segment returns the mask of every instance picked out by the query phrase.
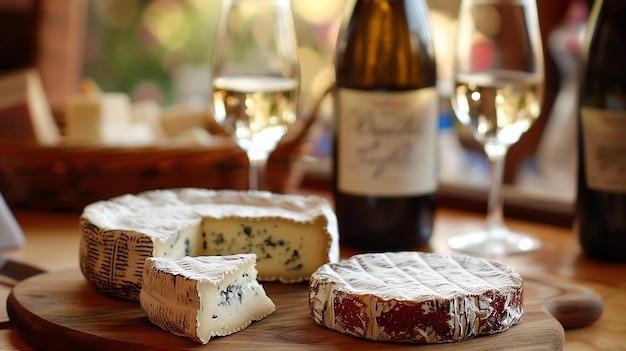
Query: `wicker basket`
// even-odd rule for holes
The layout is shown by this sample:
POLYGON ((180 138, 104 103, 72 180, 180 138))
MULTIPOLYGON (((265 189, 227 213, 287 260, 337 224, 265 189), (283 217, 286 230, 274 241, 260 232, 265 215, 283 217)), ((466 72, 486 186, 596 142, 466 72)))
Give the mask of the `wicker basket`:
MULTIPOLYGON (((45 210, 80 211, 86 204, 119 195, 160 188, 199 187, 214 189, 246 189, 248 185, 248 160, 244 152, 230 140, 211 147, 150 147, 134 148, 42 147, 11 145, 0 145, 0 190, 10 207, 45 210)), ((290 153, 283 150, 284 154, 272 157, 267 166, 264 189, 276 192, 285 192, 297 184, 300 176, 295 158, 298 152, 290 153)))
MULTIPOLYGON (((199 187, 214 189, 247 189, 249 169, 247 156, 230 137, 217 137, 215 145, 204 147, 149 147, 127 148, 93 147, 43 147, 28 145, 0 144, 0 191, 10 207, 40 210, 80 211, 89 203, 124 194, 162 188, 199 187)), ((285 192, 298 185, 301 175, 297 161, 305 148, 308 132, 315 118, 311 115, 302 119, 283 138, 269 159, 261 188, 275 192, 285 192)))

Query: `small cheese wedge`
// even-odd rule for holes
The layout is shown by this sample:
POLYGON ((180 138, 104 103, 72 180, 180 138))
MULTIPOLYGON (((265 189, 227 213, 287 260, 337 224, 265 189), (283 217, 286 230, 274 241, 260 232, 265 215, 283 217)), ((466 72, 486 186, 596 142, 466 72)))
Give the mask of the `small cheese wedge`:
POLYGON ((178 143, 194 146, 209 145, 213 142, 213 137, 206 129, 198 127, 193 128, 185 131, 176 136, 173 140, 178 143))
POLYGON ((37 70, 30 68, 0 75, 0 141, 8 141, 18 143, 52 146, 60 142, 61 136, 49 104, 40 74, 37 70))
POLYGON ((129 96, 123 93, 104 93, 91 81, 87 80, 82 84, 79 92, 68 97, 66 104, 66 141, 71 144, 86 144, 112 146, 117 146, 125 144, 129 137, 129 133, 131 114, 131 104, 129 96))
POLYGON ((162 109, 158 102, 151 100, 144 100, 132 103, 130 111, 131 129, 128 144, 133 145, 154 145, 165 141, 166 137, 160 122, 160 117, 162 109))
POLYGON ((209 110, 205 107, 198 103, 190 102, 186 103, 181 103, 164 108, 160 117, 161 126, 166 136, 170 138, 175 138, 187 131, 197 128, 207 129, 211 116, 209 110))
POLYGON ((275 311, 275 306, 256 279, 257 273, 255 266, 256 257, 253 253, 240 255, 189 257, 179 259, 157 258, 147 258, 143 273, 143 284, 139 300, 142 308, 153 323, 178 336, 186 336, 195 341, 205 344, 213 337, 230 335, 247 327, 254 321, 261 320, 275 311))

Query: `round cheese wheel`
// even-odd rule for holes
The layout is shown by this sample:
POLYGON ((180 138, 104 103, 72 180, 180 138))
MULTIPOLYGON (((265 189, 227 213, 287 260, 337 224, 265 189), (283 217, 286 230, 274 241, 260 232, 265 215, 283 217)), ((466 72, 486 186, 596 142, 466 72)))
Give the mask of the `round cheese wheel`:
POLYGON ((522 279, 519 273, 504 265, 481 258, 467 256, 407 251, 403 252, 359 254, 337 263, 324 264, 312 274, 309 287, 309 303, 310 315, 317 324, 344 333, 371 340, 422 343, 440 343, 461 341, 478 335, 498 333, 506 330, 521 320, 523 314, 522 279))

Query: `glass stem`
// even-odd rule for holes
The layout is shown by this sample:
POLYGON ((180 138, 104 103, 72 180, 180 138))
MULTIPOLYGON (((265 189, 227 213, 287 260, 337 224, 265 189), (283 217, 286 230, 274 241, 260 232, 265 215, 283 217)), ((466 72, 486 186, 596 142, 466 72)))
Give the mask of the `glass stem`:
POLYGON ((267 155, 259 156, 257 153, 254 158, 248 155, 249 159, 249 190, 260 190, 260 187, 263 182, 263 175, 265 174, 265 170, 269 154, 267 155))
POLYGON ((490 163, 490 183, 491 187, 488 200, 486 225, 488 229, 505 228, 503 216, 503 185, 505 165, 506 156, 508 149, 508 145, 492 144, 488 143, 483 146, 490 163))
POLYGON ((258 190, 259 184, 258 186, 259 181, 258 179, 259 173, 258 164, 258 160, 250 160, 249 167, 249 190, 258 190))

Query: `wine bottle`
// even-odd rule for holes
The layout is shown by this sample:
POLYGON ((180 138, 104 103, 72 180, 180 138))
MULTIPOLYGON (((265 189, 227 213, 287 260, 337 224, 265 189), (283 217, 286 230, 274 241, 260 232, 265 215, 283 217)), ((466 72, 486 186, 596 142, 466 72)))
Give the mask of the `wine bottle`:
POLYGON ((626 262, 626 54, 626 0, 596 0, 590 18, 583 59, 583 72, 579 104, 579 170, 575 225, 583 252, 590 257, 601 260, 626 262))
POLYGON ((428 20, 428 8, 423 0, 357 0, 349 17, 345 20, 338 39, 335 61, 336 79, 333 166, 334 199, 342 244, 370 251, 397 250, 425 247, 432 234, 437 183, 436 148, 438 98, 436 88, 436 67, 428 20))

